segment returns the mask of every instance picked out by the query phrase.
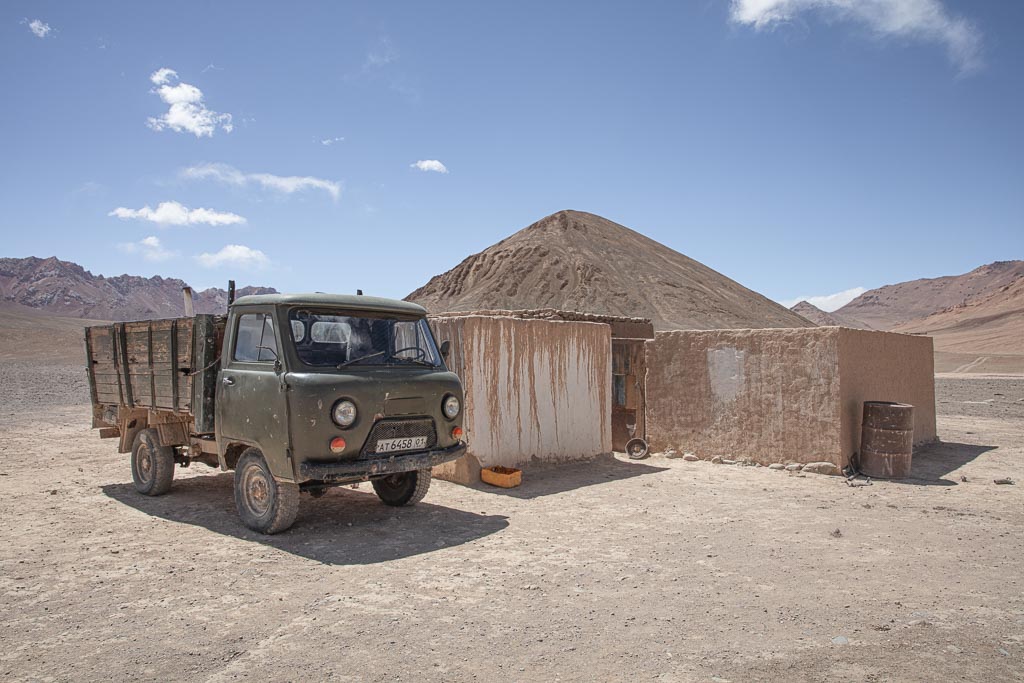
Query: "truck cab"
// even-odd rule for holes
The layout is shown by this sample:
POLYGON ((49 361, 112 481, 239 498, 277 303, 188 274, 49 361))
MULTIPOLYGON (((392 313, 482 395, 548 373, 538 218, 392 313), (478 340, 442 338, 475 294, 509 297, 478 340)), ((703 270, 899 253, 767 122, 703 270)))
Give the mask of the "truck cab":
POLYGON ((234 472, 234 497, 240 518, 250 528, 268 534, 286 530, 296 518, 302 492, 318 498, 332 486, 369 481, 382 501, 389 505, 413 505, 427 494, 433 466, 459 458, 466 450, 462 427, 464 395, 460 379, 445 366, 448 343, 437 345, 422 307, 408 302, 358 295, 315 294, 244 295, 231 303, 227 316, 198 315, 181 319, 119 323, 86 329, 86 348, 93 407, 93 424, 104 438, 120 438, 119 451, 131 451, 132 478, 139 493, 158 496, 170 490, 175 466, 199 462, 234 472))

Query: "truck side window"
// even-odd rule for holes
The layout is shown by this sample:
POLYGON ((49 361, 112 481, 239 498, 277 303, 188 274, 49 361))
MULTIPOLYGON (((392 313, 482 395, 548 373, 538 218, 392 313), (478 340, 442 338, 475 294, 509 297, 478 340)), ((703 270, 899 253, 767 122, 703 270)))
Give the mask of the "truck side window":
POLYGON ((277 357, 277 349, 273 326, 273 318, 268 314, 244 314, 239 317, 233 360, 245 362, 273 362, 277 357))

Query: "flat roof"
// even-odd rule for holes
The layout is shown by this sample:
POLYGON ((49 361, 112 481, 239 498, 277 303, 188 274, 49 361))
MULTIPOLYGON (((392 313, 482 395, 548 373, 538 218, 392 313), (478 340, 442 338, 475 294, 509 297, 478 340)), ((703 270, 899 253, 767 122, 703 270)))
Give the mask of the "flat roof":
POLYGON ((359 295, 312 293, 296 293, 294 294, 266 294, 242 296, 235 300, 234 305, 291 305, 316 307, 318 306, 356 310, 393 312, 407 315, 424 316, 427 310, 418 304, 387 298, 359 295))

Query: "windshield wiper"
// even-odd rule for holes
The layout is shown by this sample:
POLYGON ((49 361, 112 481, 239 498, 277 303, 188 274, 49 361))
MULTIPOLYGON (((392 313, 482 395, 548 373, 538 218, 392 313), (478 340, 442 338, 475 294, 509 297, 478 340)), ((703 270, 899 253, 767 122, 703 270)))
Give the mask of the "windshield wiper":
POLYGON ((396 361, 420 365, 432 368, 436 365, 425 360, 417 358, 392 358, 396 361))
POLYGON ((389 352, 386 351, 381 351, 361 356, 341 363, 336 367, 339 369, 344 367, 366 359, 372 358, 383 355, 389 352))

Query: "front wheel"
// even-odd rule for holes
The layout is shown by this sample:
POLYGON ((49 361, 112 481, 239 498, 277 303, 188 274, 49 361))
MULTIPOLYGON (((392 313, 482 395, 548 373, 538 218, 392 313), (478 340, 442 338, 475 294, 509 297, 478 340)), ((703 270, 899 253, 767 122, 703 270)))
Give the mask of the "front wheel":
POLYGON ((293 523, 298 513, 299 501, 299 486, 293 483, 277 481, 272 475, 261 452, 255 448, 249 448, 241 456, 236 466, 234 478, 234 497, 239 515, 245 525, 254 530, 266 534, 274 534, 288 529, 293 523))
POLYGON ((151 496, 163 495, 171 488, 174 471, 174 448, 160 445, 157 432, 153 429, 143 429, 136 434, 131 451, 131 467, 134 486, 139 493, 151 496))
POLYGON ((409 506, 414 505, 422 500, 428 492, 432 477, 431 469, 427 468, 418 470, 389 475, 372 481, 373 488, 380 499, 389 506, 409 506))

